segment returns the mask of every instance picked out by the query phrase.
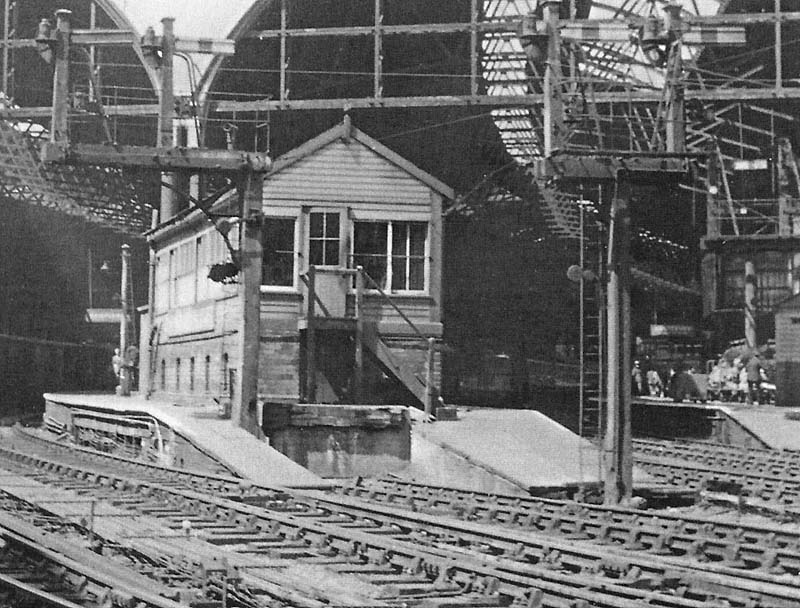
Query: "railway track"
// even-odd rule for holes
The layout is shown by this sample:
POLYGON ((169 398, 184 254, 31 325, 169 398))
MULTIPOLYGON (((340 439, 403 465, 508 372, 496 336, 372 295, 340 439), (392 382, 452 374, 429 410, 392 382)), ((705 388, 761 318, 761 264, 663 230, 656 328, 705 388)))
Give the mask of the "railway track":
POLYGON ((23 507, 8 495, 2 495, 3 512, 0 518, 0 606, 18 608, 28 607, 87 608, 123 608, 130 605, 139 608, 178 608, 177 596, 155 580, 141 577, 125 567, 109 561, 73 542, 65 542, 61 536, 55 540, 52 535, 42 535, 41 527, 45 519, 50 526, 59 524, 56 519, 28 504, 23 507), (24 521, 9 517, 8 512, 17 512, 17 507, 29 514, 36 513, 38 526, 30 525, 24 521))
MULTIPOLYGON (((710 564, 714 552, 696 544, 693 551, 683 554, 678 542, 659 535, 665 543, 648 545, 645 535, 627 539, 627 545, 618 546, 613 534, 603 533, 595 541, 608 543, 603 547, 587 542, 586 527, 569 531, 560 526, 510 531, 491 526, 367 503, 347 497, 243 486, 240 480, 211 477, 210 484, 228 498, 210 496, 215 492, 200 488, 202 475, 150 469, 149 476, 161 475, 165 483, 120 476, 119 472, 102 472, 21 451, 22 437, 15 437, 15 449, 2 448, 6 462, 53 485, 62 485, 104 501, 164 520, 169 528, 181 527, 188 520, 208 541, 254 560, 265 553, 273 559, 307 561, 359 576, 383 588, 382 602, 401 601, 454 605, 468 600, 473 605, 486 605, 581 606, 797 606, 800 598, 794 586, 799 565, 791 562, 792 550, 777 551, 770 568, 759 567, 758 560, 765 557, 755 545, 710 564)), ((68 448, 57 446, 63 459, 68 448)), ((110 459, 117 468, 120 459, 110 459)))
MULTIPOLYGON (((665 539, 676 544, 676 552, 693 545, 704 544, 712 559, 722 562, 725 553, 735 552, 731 547, 737 544, 787 551, 785 570, 791 573, 797 565, 788 558, 795 546, 800 546, 800 533, 788 527, 735 523, 660 513, 655 518, 640 510, 621 507, 611 507, 536 497, 506 496, 439 487, 397 480, 360 481, 340 487, 337 492, 370 502, 463 519, 570 536, 576 534, 601 541, 625 545, 633 535, 648 546, 661 544, 665 539)), ((255 502, 274 499, 287 500, 297 495, 282 489, 255 486, 244 480, 177 469, 167 469, 151 464, 59 444, 21 431, 17 440, 34 441, 34 449, 56 452, 63 461, 79 464, 91 462, 92 466, 111 473, 123 472, 128 475, 188 489, 209 490, 219 496, 237 499, 244 492, 252 495, 246 499, 255 502)))
POLYGON ((634 457, 636 464, 660 481, 697 490, 709 489, 754 498, 767 503, 774 503, 784 510, 800 513, 800 463, 795 452, 761 451, 751 455, 742 450, 725 446, 697 443, 686 444, 661 441, 649 441, 635 440, 634 445, 634 457))
POLYGON ((800 479, 800 451, 792 450, 767 450, 746 448, 696 441, 637 440, 633 441, 635 452, 640 455, 679 459, 703 465, 729 467, 750 473, 774 475, 800 479))

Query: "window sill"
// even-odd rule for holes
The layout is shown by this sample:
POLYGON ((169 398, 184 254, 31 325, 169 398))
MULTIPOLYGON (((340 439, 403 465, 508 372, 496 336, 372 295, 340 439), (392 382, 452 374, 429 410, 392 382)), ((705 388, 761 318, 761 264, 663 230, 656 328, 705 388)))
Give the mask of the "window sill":
POLYGON ((302 293, 298 289, 294 287, 290 287, 272 286, 260 285, 260 293, 263 294, 279 295, 296 296, 302 296, 302 293))
POLYGON ((372 289, 365 289, 363 294, 370 297, 374 296, 382 298, 384 294, 391 298, 431 298, 430 293, 425 291, 398 291, 394 292, 388 291, 384 291, 382 295, 380 291, 372 289))

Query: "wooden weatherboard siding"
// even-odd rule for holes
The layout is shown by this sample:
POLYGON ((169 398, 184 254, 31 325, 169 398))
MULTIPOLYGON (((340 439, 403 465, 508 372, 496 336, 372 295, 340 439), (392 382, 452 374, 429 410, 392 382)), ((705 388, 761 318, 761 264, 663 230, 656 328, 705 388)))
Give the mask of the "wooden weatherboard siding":
POLYGON ((366 203, 368 207, 388 204, 409 206, 403 210, 430 212, 430 196, 428 187, 396 165, 383 158, 356 140, 348 142, 336 140, 279 172, 268 177, 265 181, 264 202, 270 206, 324 203, 366 203))

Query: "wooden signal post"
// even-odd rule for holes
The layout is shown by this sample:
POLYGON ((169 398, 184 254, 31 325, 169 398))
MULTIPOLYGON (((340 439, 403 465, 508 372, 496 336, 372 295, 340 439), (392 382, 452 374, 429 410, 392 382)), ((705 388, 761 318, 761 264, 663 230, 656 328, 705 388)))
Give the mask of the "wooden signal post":
POLYGON ((531 61, 545 61, 543 119, 545 132, 543 138, 544 157, 533 165, 532 172, 537 180, 611 183, 614 189, 609 212, 607 292, 606 423, 603 435, 604 500, 607 505, 629 501, 632 495, 631 380, 630 256, 630 192, 632 183, 681 179, 688 171, 685 137, 681 53, 681 44, 711 44, 740 45, 745 43, 744 26, 722 24, 718 19, 707 25, 698 17, 687 23, 682 20, 680 7, 676 4, 667 5, 664 18, 636 18, 630 21, 559 20, 560 0, 543 0, 541 20, 527 19, 520 37, 531 61), (645 153, 626 150, 604 150, 572 152, 566 149, 567 140, 562 97, 562 40, 577 42, 629 42, 636 30, 643 51, 656 67, 667 67, 664 112, 666 147, 660 152, 645 153))
POLYGON ((160 78, 158 144, 154 147, 107 144, 70 144, 68 130, 69 84, 69 53, 71 43, 99 45, 132 43, 131 32, 95 30, 71 30, 70 11, 59 10, 54 32, 43 21, 36 40, 43 55, 52 54, 55 63, 52 118, 49 141, 42 146, 41 157, 43 162, 140 168, 166 173, 163 184, 160 221, 164 222, 177 212, 175 175, 207 171, 226 172, 235 180, 239 194, 240 246, 234 261, 239 267, 240 298, 242 306, 239 328, 241 369, 236 379, 235 401, 232 405, 232 421, 255 434, 258 430, 256 412, 260 325, 261 242, 262 175, 270 168, 270 159, 267 155, 240 151, 173 147, 172 127, 174 109, 172 57, 176 50, 195 52, 233 53, 232 41, 203 41, 175 38, 172 28, 173 19, 163 19, 163 35, 157 39, 150 29, 142 41, 143 54, 159 61, 152 66, 159 70, 160 78))

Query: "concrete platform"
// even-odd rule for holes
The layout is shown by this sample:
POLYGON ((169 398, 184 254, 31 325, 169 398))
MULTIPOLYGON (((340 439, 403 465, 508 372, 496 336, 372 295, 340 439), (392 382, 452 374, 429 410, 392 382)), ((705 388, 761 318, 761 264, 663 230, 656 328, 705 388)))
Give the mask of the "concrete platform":
POLYGON ((677 411, 689 408, 717 412, 726 417, 732 422, 740 427, 744 433, 751 435, 765 446, 774 449, 785 449, 800 450, 800 420, 787 419, 787 414, 791 413, 795 416, 800 417, 800 408, 789 408, 772 405, 749 405, 741 403, 723 402, 692 403, 688 402, 676 403, 668 399, 640 398, 638 402, 643 405, 656 405, 663 408, 671 408, 677 411))
MULTIPOLYGON (((525 492, 538 488, 550 488, 600 483, 601 477, 598 448, 539 412, 527 410, 475 409, 459 411, 459 420, 430 423, 416 422, 412 429, 412 463, 406 476, 421 482, 460 486, 459 480, 488 483, 489 478, 497 479, 497 489, 469 488, 486 491, 504 491, 505 486, 513 486, 525 492), (477 471, 481 471, 485 474, 480 479, 477 471)), ((634 469, 634 486, 649 486, 654 480, 642 470, 634 469)))
POLYGON ((43 396, 48 401, 66 406, 128 415, 145 414, 152 416, 199 449, 238 474, 259 484, 303 488, 329 487, 329 483, 270 447, 268 443, 235 426, 232 422, 218 417, 216 408, 196 406, 179 406, 166 401, 148 400, 138 396, 124 397, 105 394, 64 394, 48 393, 43 396))
POLYGON ((726 414, 755 435, 768 446, 774 449, 785 449, 800 450, 800 420, 793 420, 786 417, 789 412, 800 415, 800 410, 793 408, 785 408, 768 405, 760 406, 748 406, 740 404, 719 406, 726 414))

